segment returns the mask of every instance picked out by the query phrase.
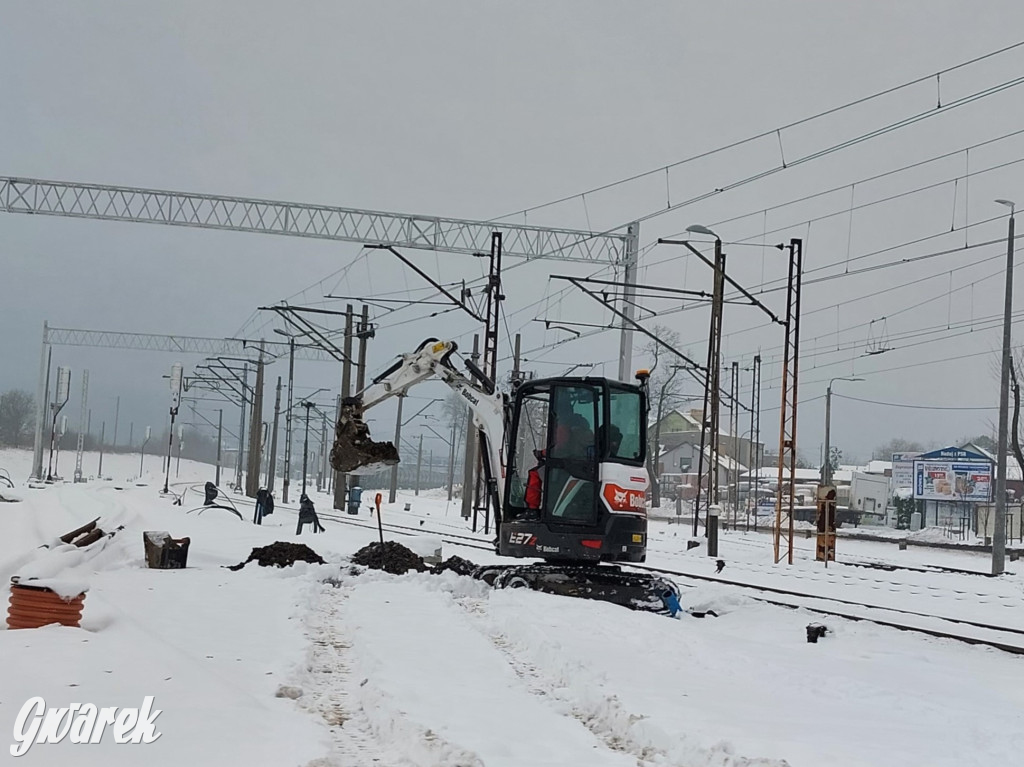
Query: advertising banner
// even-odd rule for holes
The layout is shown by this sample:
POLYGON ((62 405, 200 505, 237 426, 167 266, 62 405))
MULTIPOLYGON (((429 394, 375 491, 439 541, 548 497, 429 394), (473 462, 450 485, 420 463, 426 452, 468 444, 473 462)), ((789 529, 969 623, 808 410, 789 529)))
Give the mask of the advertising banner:
POLYGON ((891 487, 893 490, 903 488, 909 489, 914 487, 914 461, 922 454, 919 452, 892 453, 892 466, 891 487))
POLYGON ((993 468, 991 462, 934 460, 915 460, 914 465, 914 498, 923 500, 981 502, 990 502, 992 494, 993 468))

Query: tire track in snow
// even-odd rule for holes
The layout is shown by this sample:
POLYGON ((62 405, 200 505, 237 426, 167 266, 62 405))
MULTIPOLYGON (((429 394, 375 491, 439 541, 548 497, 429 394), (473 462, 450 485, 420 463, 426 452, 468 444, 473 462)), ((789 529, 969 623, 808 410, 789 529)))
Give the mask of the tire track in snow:
POLYGON ((315 598, 315 607, 307 614, 307 630, 310 640, 305 669, 300 681, 304 694, 296 701, 300 707, 321 718, 330 731, 332 746, 329 756, 309 762, 308 767, 341 767, 383 764, 377 755, 379 744, 375 743, 369 723, 358 702, 352 700, 351 690, 352 682, 348 659, 350 646, 340 614, 346 595, 343 589, 321 584, 315 598))
POLYGON ((528 612, 522 611, 517 619, 517 636, 513 638, 487 610, 486 600, 462 598, 456 600, 477 628, 503 656, 531 692, 548 700, 553 708, 576 719, 610 750, 623 752, 635 758, 639 767, 656 764, 660 767, 787 767, 787 762, 773 759, 751 758, 735 755, 730 745, 723 743, 709 749, 686 743, 685 738, 668 733, 648 720, 645 715, 630 712, 615 695, 605 692, 597 678, 582 664, 568 657, 558 646, 520 620, 528 612))
POLYGON ((484 763, 476 754, 446 740, 432 730, 420 726, 406 717, 392 698, 369 680, 353 673, 352 631, 347 606, 352 587, 343 583, 321 584, 315 608, 307 619, 311 641, 302 685, 304 693, 298 701, 300 706, 322 718, 330 731, 333 746, 329 756, 309 762, 306 767, 360 767, 378 765, 384 767, 483 767, 484 763))

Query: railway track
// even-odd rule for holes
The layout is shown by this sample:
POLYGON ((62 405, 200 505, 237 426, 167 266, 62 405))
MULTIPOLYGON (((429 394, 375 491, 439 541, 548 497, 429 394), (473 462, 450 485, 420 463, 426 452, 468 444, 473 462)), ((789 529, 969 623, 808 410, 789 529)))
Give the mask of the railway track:
MULTIPOLYGON (((760 602, 790 609, 805 609, 811 612, 858 622, 866 622, 891 628, 974 645, 991 647, 1014 655, 1024 655, 1024 629, 1015 628, 939 615, 817 595, 774 587, 754 585, 729 579, 683 572, 669 568, 635 564, 627 567, 692 581, 678 585, 694 588, 696 582, 709 582, 763 594, 750 597, 760 602), (895 620, 876 615, 866 615, 856 610, 874 611, 928 621, 936 621, 992 633, 999 636, 979 636, 895 620), (841 605, 840 609, 802 603, 794 603, 794 599, 841 605)), ((477 536, 465 535, 423 527, 382 522, 381 526, 388 532, 404 536, 429 535, 439 538, 446 544, 494 553, 494 547, 477 536)), ((377 524, 330 512, 318 512, 320 518, 327 521, 377 531, 377 524)), ((298 510, 279 506, 290 511, 298 510)))

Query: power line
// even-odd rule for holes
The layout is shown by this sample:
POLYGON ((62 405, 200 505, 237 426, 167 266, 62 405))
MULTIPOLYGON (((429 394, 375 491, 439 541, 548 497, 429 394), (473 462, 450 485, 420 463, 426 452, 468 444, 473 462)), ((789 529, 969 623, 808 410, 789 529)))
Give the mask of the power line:
MULTIPOLYGON (((526 214, 541 209, 566 202, 647 177, 667 172, 682 165, 702 159, 754 142, 775 136, 781 137, 781 132, 797 127, 916 85, 936 79, 945 74, 964 68, 1015 49, 1024 45, 1023 40, 952 66, 929 75, 919 77, 792 122, 728 144, 646 171, 642 172, 580 192, 497 217, 494 221, 526 214)), ((941 102, 935 109, 943 109, 941 102)))
POLYGON ((851 400, 863 403, 891 407, 911 409, 933 410, 946 411, 980 411, 997 410, 999 406, 941 406, 886 402, 860 398, 850 396, 833 392, 832 396, 847 400, 851 400))

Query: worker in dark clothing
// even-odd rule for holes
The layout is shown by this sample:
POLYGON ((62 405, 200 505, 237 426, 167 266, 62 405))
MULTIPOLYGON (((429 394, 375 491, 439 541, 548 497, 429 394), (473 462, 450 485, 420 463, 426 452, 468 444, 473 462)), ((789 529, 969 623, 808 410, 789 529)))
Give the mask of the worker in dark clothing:
POLYGON ((262 488, 257 491, 254 515, 254 524, 261 525, 263 518, 273 512, 273 498, 267 489, 262 488))
POLYGON ((320 523, 313 504, 306 494, 302 494, 300 498, 300 505, 298 519, 298 524, 296 534, 300 535, 304 526, 311 523, 313 532, 317 533, 325 531, 320 523))

